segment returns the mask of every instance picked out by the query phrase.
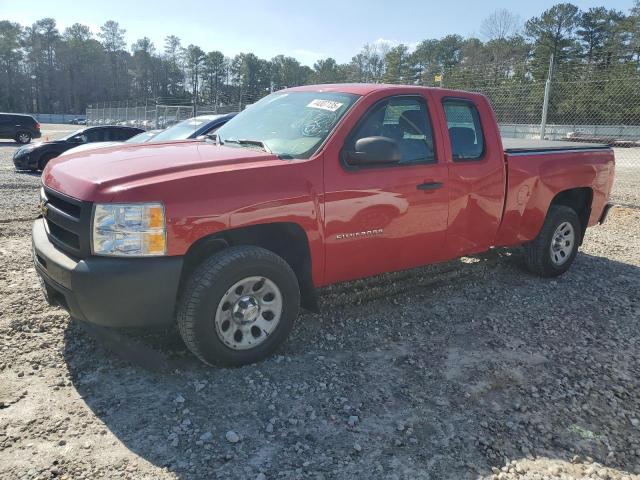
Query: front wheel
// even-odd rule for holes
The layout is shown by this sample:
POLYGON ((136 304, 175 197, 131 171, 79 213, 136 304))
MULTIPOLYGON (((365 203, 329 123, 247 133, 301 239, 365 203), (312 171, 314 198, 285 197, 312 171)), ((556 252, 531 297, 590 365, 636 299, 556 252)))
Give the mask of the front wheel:
POLYGON ((528 269, 534 273, 544 277, 552 277, 560 275, 568 270, 576 257, 581 238, 582 231, 579 218, 573 209, 567 206, 555 205, 550 207, 541 230, 536 238, 524 246, 525 254, 525 261, 528 269))
POLYGON ((177 321, 180 333, 188 349, 204 362, 211 365, 239 366, 256 362, 270 355, 288 336, 298 315, 300 299, 300 292, 296 276, 291 268, 282 258, 263 248, 250 246, 231 247, 213 255, 194 271, 182 292, 178 308, 177 321))

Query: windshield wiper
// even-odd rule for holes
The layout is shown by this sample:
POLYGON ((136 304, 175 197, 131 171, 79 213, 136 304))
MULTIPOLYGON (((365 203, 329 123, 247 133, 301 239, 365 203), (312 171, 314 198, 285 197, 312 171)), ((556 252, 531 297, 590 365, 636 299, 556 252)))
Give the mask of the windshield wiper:
POLYGON ((222 144, 227 143, 235 143, 239 145, 244 145, 257 146, 261 148, 266 152, 271 154, 273 153, 269 147, 263 142, 259 140, 241 139, 227 139, 223 142, 219 142, 222 144))
POLYGON ((205 134, 205 141, 211 141, 216 145, 221 145, 223 144, 220 140, 217 134, 218 133, 212 132, 214 133, 205 134))

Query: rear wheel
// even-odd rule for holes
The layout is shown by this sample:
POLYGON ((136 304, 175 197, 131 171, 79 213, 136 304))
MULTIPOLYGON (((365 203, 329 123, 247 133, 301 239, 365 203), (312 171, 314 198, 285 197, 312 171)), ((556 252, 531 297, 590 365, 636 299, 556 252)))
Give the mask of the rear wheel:
POLYGON ((28 144, 31 140, 32 138, 31 134, 27 131, 19 131, 16 135, 15 139, 17 143, 24 144, 28 144))
POLYGON ((580 236, 582 231, 577 214, 572 208, 559 205, 555 205, 550 207, 541 230, 536 238, 524 246, 525 252, 525 261, 529 270, 543 277, 551 277, 560 275, 569 269, 575 259, 581 239, 580 236))
POLYGON ((293 327, 299 311, 300 295, 297 279, 291 267, 280 257, 260 247, 243 246, 228 248, 212 256, 195 270, 186 284, 178 306, 177 320, 180 333, 187 347, 199 358, 207 364, 238 366, 256 362, 268 356, 285 340, 293 327))

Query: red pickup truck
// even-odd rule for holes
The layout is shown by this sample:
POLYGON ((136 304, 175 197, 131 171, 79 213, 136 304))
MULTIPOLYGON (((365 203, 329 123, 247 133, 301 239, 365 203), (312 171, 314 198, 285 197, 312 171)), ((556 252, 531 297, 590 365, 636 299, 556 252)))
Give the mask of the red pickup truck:
POLYGON ((74 318, 106 326, 164 326, 176 321, 187 348, 208 364, 239 365, 259 361, 288 337, 301 306, 317 309, 316 287, 447 260, 501 246, 524 246, 526 262, 534 273, 547 277, 562 274, 572 264, 587 227, 604 222, 614 175, 614 157, 611 148, 590 144, 502 140, 488 100, 480 94, 410 86, 343 84, 299 87, 273 93, 245 110, 206 140, 117 146, 74 154, 50 162, 43 174, 40 217, 33 226, 34 260, 48 299, 66 308, 74 318))

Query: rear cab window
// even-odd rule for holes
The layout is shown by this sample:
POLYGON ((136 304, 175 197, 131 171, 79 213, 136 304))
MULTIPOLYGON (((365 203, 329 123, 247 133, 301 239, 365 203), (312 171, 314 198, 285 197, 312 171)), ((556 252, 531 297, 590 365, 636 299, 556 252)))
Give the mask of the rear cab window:
POLYGON ((484 154, 484 137, 478 111, 476 106, 472 101, 464 99, 444 99, 442 103, 444 109, 452 152, 453 160, 457 162, 480 160, 484 154))

